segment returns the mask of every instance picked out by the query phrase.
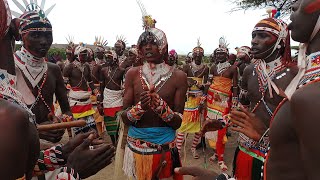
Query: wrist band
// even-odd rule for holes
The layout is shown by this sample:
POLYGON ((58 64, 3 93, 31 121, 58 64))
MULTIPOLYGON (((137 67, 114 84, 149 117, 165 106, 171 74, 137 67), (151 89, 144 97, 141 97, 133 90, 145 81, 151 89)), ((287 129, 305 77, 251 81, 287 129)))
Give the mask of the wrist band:
POLYGON ((62 168, 60 172, 57 176, 57 179, 61 180, 64 179, 76 180, 80 180, 80 177, 78 173, 72 168, 68 167, 63 167, 65 168, 62 168))
POLYGON ((127 116, 128 120, 132 121, 130 122, 135 122, 141 119, 142 115, 145 113, 145 109, 144 111, 141 106, 141 102, 139 101, 138 103, 129 110, 127 112, 127 116))
POLYGON ((258 142, 260 146, 261 147, 265 149, 268 149, 270 143, 269 134, 269 127, 264 133, 258 142))
POLYGON ((167 104, 162 98, 160 98, 160 102, 158 107, 154 109, 154 113, 155 112, 161 117, 164 122, 168 122, 172 120, 171 119, 174 117, 174 113, 175 114, 167 104))

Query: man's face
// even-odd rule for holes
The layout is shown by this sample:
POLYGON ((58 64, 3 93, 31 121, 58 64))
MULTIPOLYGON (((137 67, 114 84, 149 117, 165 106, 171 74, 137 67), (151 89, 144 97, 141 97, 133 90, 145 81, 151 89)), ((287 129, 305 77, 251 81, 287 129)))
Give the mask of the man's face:
POLYGON ((193 59, 195 63, 195 64, 200 65, 202 62, 203 54, 201 53, 194 53, 193 55, 193 59))
POLYGON ((128 56, 128 60, 132 63, 134 63, 135 62, 137 58, 136 54, 133 53, 129 51, 128 56))
POLYGON ((79 55, 79 61, 82 63, 84 63, 88 61, 88 51, 86 50, 84 51, 82 51, 79 55))
POLYGON ((118 53, 116 54, 120 56, 123 55, 123 48, 120 44, 116 43, 114 49, 115 47, 115 52, 118 53))
POLYGON ((53 41, 52 32, 48 31, 47 32, 37 31, 32 31, 23 35, 23 43, 25 48, 33 55, 40 58, 45 57, 46 57, 47 54, 50 48, 53 41))
POLYGON ((303 43, 309 42, 312 33, 318 18, 319 18, 320 13, 319 8, 320 2, 317 0, 298 0, 297 2, 292 5, 292 8, 293 12, 290 17, 291 21, 292 21, 289 25, 288 27, 291 31, 291 35, 293 40, 303 43))
POLYGON ((191 58, 187 56, 185 61, 187 64, 191 63, 192 59, 191 58))
POLYGON ((176 60, 174 56, 169 56, 167 64, 170 66, 174 66, 172 65, 176 64, 176 60))
POLYGON ((254 59, 264 59, 268 56, 270 55, 274 48, 275 44, 277 40, 277 37, 271 33, 266 31, 256 31, 252 32, 252 37, 251 46, 252 44, 251 53, 254 59))
POLYGON ((147 37, 148 40, 141 43, 140 47, 141 47, 140 49, 142 57, 148 62, 151 62, 160 61, 158 60, 162 58, 162 54, 161 56, 158 46, 154 40, 155 39, 151 36, 147 37))
POLYGON ((101 60, 102 58, 103 60, 104 54, 103 52, 96 52, 96 57, 101 60))
POLYGON ((67 52, 66 55, 67 60, 71 60, 71 62, 74 58, 74 57, 73 53, 67 52))
POLYGON ((228 59, 228 54, 224 52, 216 52, 215 57, 216 57, 216 61, 219 63, 222 63, 227 61, 228 59))
POLYGON ((113 58, 112 54, 107 53, 106 56, 106 65, 108 66, 112 66, 116 63, 113 58))

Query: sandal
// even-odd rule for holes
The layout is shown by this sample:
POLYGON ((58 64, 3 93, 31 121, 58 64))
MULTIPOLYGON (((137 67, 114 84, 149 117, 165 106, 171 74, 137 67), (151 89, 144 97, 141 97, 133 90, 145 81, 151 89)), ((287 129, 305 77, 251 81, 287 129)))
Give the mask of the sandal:
POLYGON ((213 162, 217 161, 218 157, 216 153, 214 153, 209 159, 210 164, 211 163, 215 163, 213 162))
POLYGON ((194 159, 199 159, 199 156, 195 148, 191 148, 191 151, 194 159))
POLYGON ((224 161, 219 161, 218 164, 221 170, 224 171, 228 171, 228 167, 226 165, 224 161))

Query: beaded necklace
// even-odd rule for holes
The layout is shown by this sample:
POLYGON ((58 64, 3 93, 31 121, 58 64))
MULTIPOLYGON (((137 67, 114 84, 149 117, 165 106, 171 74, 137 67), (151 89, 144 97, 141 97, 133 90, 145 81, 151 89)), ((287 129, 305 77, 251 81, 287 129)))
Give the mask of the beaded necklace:
POLYGON ((153 84, 155 88, 156 92, 159 92, 160 90, 167 81, 169 79, 170 79, 173 73, 174 69, 174 67, 171 67, 163 63, 156 65, 155 69, 151 70, 148 63, 145 63, 144 65, 140 67, 139 71, 139 75, 143 90, 149 90, 151 85, 153 84), (154 76, 157 75, 157 79, 153 79, 153 75, 154 76), (157 68, 162 68, 159 70, 157 70, 157 68))
POLYGON ((231 65, 230 63, 226 61, 227 62, 221 63, 220 62, 217 66, 217 73, 222 75, 231 65))
POLYGON ((193 77, 197 77, 198 79, 202 74, 203 76, 204 70, 205 72, 205 68, 204 64, 202 64, 198 65, 193 62, 192 62, 190 66, 190 67, 193 77), (202 72, 197 76, 195 76, 196 73, 201 70, 202 68, 202 72))
POLYGON ((304 75, 300 81, 298 85, 298 88, 300 88, 311 82, 316 81, 320 78, 320 52, 315 52, 317 53, 313 53, 308 56, 308 61, 306 71, 304 75))
MULTIPOLYGON (((281 57, 279 57, 279 58, 273 61, 266 64, 266 67, 264 71, 264 65, 262 60, 254 60, 253 63, 255 64, 253 72, 253 76, 255 76, 255 72, 258 76, 259 90, 261 93, 261 98, 256 104, 252 110, 254 113, 261 103, 263 103, 270 117, 274 116, 273 115, 273 112, 269 107, 265 101, 265 94, 269 87, 268 84, 268 78, 270 78, 271 82, 274 78, 279 79, 280 79, 286 75, 286 72, 283 73, 277 76, 275 75, 282 71, 283 71, 285 67, 283 63, 281 61, 281 57)), ((289 70, 288 68, 287 71, 289 70)))
POLYGON ((43 89, 45 82, 46 84, 47 76, 48 76, 47 73, 47 71, 44 75, 43 81, 42 82, 40 86, 38 85, 35 86, 38 88, 38 92, 35 102, 30 106, 30 110, 34 110, 33 109, 38 103, 40 98, 41 100, 44 104, 48 110, 50 114, 51 112, 52 114, 52 111, 49 105, 46 103, 45 99, 42 94, 42 89, 43 89))

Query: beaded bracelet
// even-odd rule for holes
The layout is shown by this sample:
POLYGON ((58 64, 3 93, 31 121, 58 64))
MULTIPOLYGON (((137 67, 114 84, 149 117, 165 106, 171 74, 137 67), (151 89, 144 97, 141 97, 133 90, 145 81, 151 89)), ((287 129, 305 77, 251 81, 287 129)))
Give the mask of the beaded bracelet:
POLYGON ((267 149, 269 146, 270 142, 269 135, 269 129, 270 131, 269 127, 264 133, 258 142, 260 147, 264 148, 262 149, 267 149))
POLYGON ((73 168, 65 167, 61 169, 59 174, 57 175, 57 179, 60 180, 79 180, 81 179, 79 175, 73 168))
POLYGON ((127 116, 128 120, 135 123, 136 122, 141 119, 142 116, 145 112, 146 111, 142 109, 141 105, 141 101, 138 102, 138 103, 129 110, 127 112, 127 116))
POLYGON ((232 108, 233 108, 237 107, 238 103, 239 102, 238 97, 232 97, 232 108))
POLYGON ((171 119, 174 117, 174 113, 175 114, 167 104, 162 98, 160 98, 160 102, 158 107, 154 109, 154 112, 158 114, 162 119, 164 122, 168 122, 172 120, 171 119))

